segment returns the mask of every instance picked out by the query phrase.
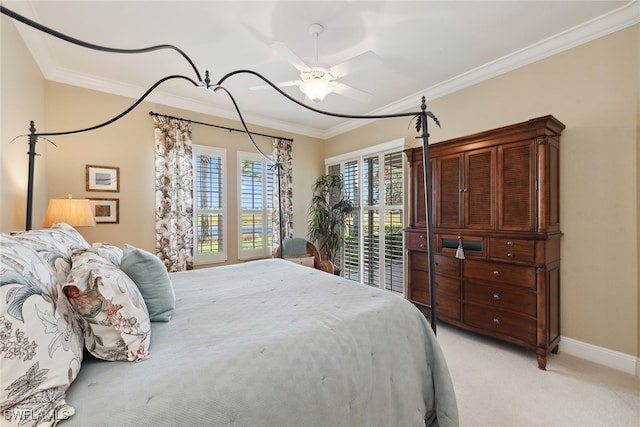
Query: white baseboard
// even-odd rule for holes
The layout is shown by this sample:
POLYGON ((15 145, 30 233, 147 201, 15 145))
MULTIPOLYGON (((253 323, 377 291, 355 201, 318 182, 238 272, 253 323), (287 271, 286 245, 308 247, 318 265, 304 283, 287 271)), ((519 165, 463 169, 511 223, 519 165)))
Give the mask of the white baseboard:
POLYGON ((567 354, 596 363, 627 373, 640 378, 640 358, 624 353, 597 346, 562 336, 560 341, 559 350, 567 354))

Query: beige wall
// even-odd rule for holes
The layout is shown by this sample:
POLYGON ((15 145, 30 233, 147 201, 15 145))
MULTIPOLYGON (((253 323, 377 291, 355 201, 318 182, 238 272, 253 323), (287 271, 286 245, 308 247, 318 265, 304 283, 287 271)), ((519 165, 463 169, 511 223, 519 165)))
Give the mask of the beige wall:
MULTIPOLYGON (((428 108, 442 121, 442 130, 429 122, 430 142, 436 142, 549 114, 553 115, 567 126, 561 138, 561 227, 564 234, 561 247, 562 268, 561 279, 561 327, 563 336, 636 356, 640 354, 638 220, 639 75, 640 25, 632 27, 441 98, 429 101, 428 108)), ((335 155, 369 144, 379 143, 400 135, 417 145, 413 126, 408 127, 405 120, 391 130, 389 124, 380 121, 331 139, 326 146, 326 155, 335 155)))
MULTIPOLYGON (((577 340, 636 356, 640 353, 638 276, 639 272, 638 216, 639 114, 639 25, 632 27, 444 97, 429 101, 428 107, 442 120, 442 130, 430 123, 431 143, 552 113, 567 126, 561 142, 561 222, 564 235, 562 243, 562 334, 577 340)), ((55 138, 57 147, 50 146, 37 161, 40 168, 46 162, 46 177, 40 177, 36 186, 40 192, 34 215, 34 225, 42 223, 47 197, 63 197, 70 192, 76 197, 107 197, 105 193, 87 193, 84 189, 84 168, 87 163, 121 167, 121 192, 114 196, 121 199, 121 224, 81 229, 89 241, 109 241, 119 245, 128 242, 150 250, 153 246, 153 138, 149 110, 225 125, 228 121, 145 102, 127 117, 107 128, 79 135, 55 138)), ((2 231, 22 228, 26 169, 25 142, 21 140, 9 145, 10 138, 26 132, 27 120, 34 119, 41 125, 46 110, 46 130, 60 130, 94 124, 122 110, 131 100, 50 82, 45 84, 12 27, 2 16, 2 231)), ((394 119, 370 124, 322 143, 302 136, 282 134, 294 137, 294 178, 296 235, 304 235, 309 189, 314 178, 322 172, 322 158, 403 137, 415 145, 413 127, 404 119, 394 119)), ((195 142, 242 144, 240 135, 195 126, 194 131, 195 142)), ((235 167, 235 157, 230 147, 229 165, 235 167)), ((279 134, 283 132, 255 128, 261 132, 279 134)), ((235 256, 235 246, 229 250, 232 260, 235 256)), ((229 200, 232 210, 236 200, 229 200)))
MULTIPOLYGON (((1 215, 0 224, 2 231, 23 230, 25 222, 28 173, 28 153, 29 141, 28 137, 20 137, 11 142, 15 137, 29 133, 29 124, 32 119, 37 125, 44 125, 44 93, 45 81, 37 66, 20 37, 12 21, 1 14, 0 24, 1 36, 0 63, 2 67, 0 74, 0 208, 1 215)), ((39 155, 35 162, 34 182, 36 182, 34 196, 34 210, 40 214, 34 216, 34 224, 42 224, 47 201, 47 190, 45 172, 45 160, 48 146, 47 142, 39 142, 36 147, 36 151, 39 155)))
MULTIPOLYGON (((241 123, 145 102, 125 117, 109 126, 91 132, 56 138, 57 147, 49 150, 47 161, 50 197, 64 197, 70 192, 75 197, 120 198, 120 224, 100 224, 99 226, 80 229, 89 242, 106 241, 119 245, 127 243, 151 250, 155 247, 154 214, 154 130, 150 111, 238 129, 241 123), (85 192, 85 168, 86 164, 120 167, 120 193, 85 192)), ((124 110, 133 102, 129 99, 49 81, 46 86, 47 128, 76 129, 102 122, 124 110), (100 105, 99 110, 86 105, 100 105)), ((322 171, 322 141, 271 129, 250 126, 251 130, 261 133, 293 138, 294 234, 302 237, 306 236, 307 209, 310 202, 310 189, 313 181, 322 171)), ((237 167, 237 151, 256 152, 245 134, 194 124, 192 136, 194 144, 217 146, 227 150, 227 167, 231 178, 227 184, 227 210, 230 230, 237 230, 237 167)), ((237 262, 237 247, 236 233, 231 232, 228 244, 228 258, 230 263, 237 262)), ((264 152, 271 154, 271 138, 254 137, 264 152)))

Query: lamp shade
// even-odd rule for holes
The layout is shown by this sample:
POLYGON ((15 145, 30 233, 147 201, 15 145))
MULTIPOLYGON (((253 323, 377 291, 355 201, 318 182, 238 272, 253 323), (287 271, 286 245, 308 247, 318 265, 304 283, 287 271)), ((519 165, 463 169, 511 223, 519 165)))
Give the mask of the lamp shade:
POLYGON ((43 227, 49 227, 53 224, 59 222, 64 222, 74 227, 91 226, 95 226, 96 224, 90 203, 88 199, 59 198, 61 199, 50 199, 44 220, 43 227))
POLYGON ((323 100, 326 95, 332 91, 332 82, 329 80, 321 78, 309 78, 311 79, 303 80, 300 84, 300 88, 303 93, 310 99, 314 102, 318 102, 323 100))

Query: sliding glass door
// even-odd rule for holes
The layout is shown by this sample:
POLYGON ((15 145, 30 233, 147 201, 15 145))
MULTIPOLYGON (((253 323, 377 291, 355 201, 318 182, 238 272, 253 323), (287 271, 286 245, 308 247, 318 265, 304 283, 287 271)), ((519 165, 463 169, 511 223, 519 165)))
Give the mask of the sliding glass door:
POLYGON ((345 195, 354 203, 354 209, 348 221, 344 249, 337 261, 345 278, 396 292, 402 293, 404 286, 403 243, 404 209, 404 169, 403 154, 400 149, 374 154, 364 154, 352 159, 328 165, 328 173, 334 174, 342 173, 345 183, 345 195))

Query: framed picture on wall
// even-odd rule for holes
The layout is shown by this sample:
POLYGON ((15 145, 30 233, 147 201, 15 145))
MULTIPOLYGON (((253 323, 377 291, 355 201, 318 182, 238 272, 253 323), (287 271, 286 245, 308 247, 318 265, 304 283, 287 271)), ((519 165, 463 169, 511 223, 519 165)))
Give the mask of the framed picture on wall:
POLYGON ((104 198, 100 199, 93 198, 89 198, 90 203, 95 220, 97 224, 115 224, 119 223, 119 199, 108 199, 104 198))
POLYGON ((86 165, 86 191, 119 192, 119 167, 115 167, 91 165, 86 165))

